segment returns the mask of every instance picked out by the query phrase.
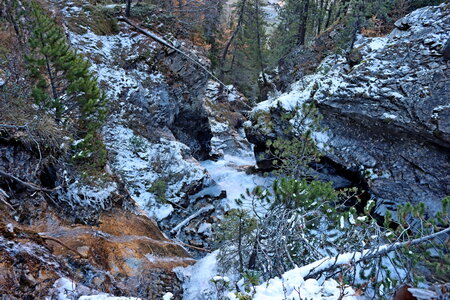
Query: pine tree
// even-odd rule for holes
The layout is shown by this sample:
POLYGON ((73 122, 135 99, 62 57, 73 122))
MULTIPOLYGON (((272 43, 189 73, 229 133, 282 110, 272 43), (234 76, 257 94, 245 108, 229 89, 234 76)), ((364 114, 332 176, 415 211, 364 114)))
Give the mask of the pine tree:
POLYGON ((265 14, 264 10, 265 2, 261 0, 239 0, 234 7, 237 14, 237 23, 227 43, 225 44, 221 59, 221 68, 220 72, 223 79, 237 85, 242 91, 255 100, 258 98, 258 92, 255 88, 260 74, 263 74, 263 81, 267 82, 264 74, 267 54, 267 42, 265 14))
POLYGON ((99 89, 96 79, 90 70, 90 63, 81 55, 72 50, 68 44, 64 34, 58 26, 46 13, 37 2, 32 1, 30 5, 32 24, 32 34, 29 41, 31 51, 27 58, 31 78, 35 78, 35 84, 32 94, 37 104, 44 108, 51 108, 54 112, 57 122, 71 115, 73 119, 80 119, 78 126, 79 134, 83 141, 77 147, 81 154, 76 157, 84 158, 96 156, 95 163, 100 166, 106 161, 106 151, 99 138, 97 132, 104 121, 107 114, 105 94, 99 89))

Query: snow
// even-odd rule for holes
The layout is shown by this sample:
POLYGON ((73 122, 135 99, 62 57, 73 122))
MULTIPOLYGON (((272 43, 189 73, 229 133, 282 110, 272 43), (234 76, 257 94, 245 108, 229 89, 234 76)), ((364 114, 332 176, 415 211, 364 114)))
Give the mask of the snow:
POLYGON ((211 296, 216 294, 214 285, 211 281, 212 278, 217 275, 218 270, 217 265, 217 259, 218 251, 216 250, 200 260, 194 265, 184 268, 175 268, 174 271, 176 271, 178 277, 183 279, 183 287, 184 291, 183 298, 185 300, 192 300, 215 299, 211 296))
MULTIPOLYGON (((211 177, 227 194, 227 198, 223 200, 223 204, 226 209, 237 208, 238 206, 234 200, 239 199, 242 194, 246 194, 247 189, 252 190, 258 185, 268 187, 272 184, 273 179, 269 177, 263 177, 257 174, 247 174, 241 169, 238 167, 249 166, 254 166, 256 163, 252 154, 253 153, 243 153, 242 156, 237 156, 225 154, 223 158, 216 161, 209 160, 201 162, 202 166, 207 170, 211 177)), ((250 207, 250 203, 244 203, 244 207, 250 207)))
POLYGON ((119 297, 111 296, 107 294, 98 294, 100 295, 82 296, 77 299, 80 300, 139 300, 142 298, 130 297, 119 297))
POLYGON ((170 292, 166 292, 168 293, 164 294, 162 300, 170 300, 172 299, 174 295, 170 292))
POLYGON ((111 197, 117 189, 117 184, 113 182, 102 182, 98 180, 89 185, 76 181, 68 185, 66 193, 60 193, 60 200, 66 202, 71 205, 75 205, 84 207, 88 207, 105 210, 109 208, 111 204, 111 197))
POLYGON ((165 182, 166 186, 165 197, 169 200, 176 203, 182 198, 187 196, 184 191, 187 186, 200 184, 208 179, 206 172, 195 160, 184 160, 184 153, 189 153, 189 148, 185 145, 179 142, 160 138, 159 142, 150 142, 145 138, 137 135, 130 129, 119 124, 112 123, 104 129, 105 144, 112 157, 112 169, 117 173, 121 175, 130 194, 139 206, 150 216, 158 220, 164 219, 173 211, 173 207, 169 204, 163 203, 155 194, 150 191, 154 183, 160 181, 165 182))
POLYGON ((382 49, 386 46, 388 39, 385 37, 376 37, 378 38, 373 38, 371 42, 367 45, 372 51, 374 51, 382 49))
POLYGON ((61 278, 56 281, 55 282, 53 286, 57 289, 57 300, 69 300, 73 298, 74 293, 76 289, 76 283, 75 283, 71 280, 65 277, 61 278))
POLYGON ((394 120, 397 119, 397 116, 393 114, 389 113, 384 113, 382 117, 385 119, 390 119, 394 120))
POLYGON ((198 231, 198 233, 202 233, 209 236, 210 235, 212 234, 211 230, 212 228, 212 224, 208 223, 203 223, 199 226, 198 231))
MULTIPOLYGON (((79 293, 77 290, 77 284, 73 281, 67 278, 63 277, 55 281, 54 286, 56 294, 56 300, 69 300, 73 299, 84 300, 139 300, 142 298, 130 297, 118 297, 114 296, 105 293, 101 293, 94 291, 91 292, 95 295, 86 295, 78 297, 79 293)), ((45 297, 46 300, 55 299, 52 297, 45 297)))
POLYGON ((358 299, 354 296, 355 292, 348 286, 344 286, 344 293, 347 295, 342 298, 339 298, 341 294, 339 283, 332 279, 321 282, 314 279, 309 279, 305 281, 303 278, 303 274, 300 268, 296 268, 283 274, 281 278, 275 277, 267 282, 255 287, 255 293, 252 299, 257 300, 281 300, 286 299, 299 300, 303 299, 320 300, 325 299, 330 300, 345 299, 349 300, 358 299))

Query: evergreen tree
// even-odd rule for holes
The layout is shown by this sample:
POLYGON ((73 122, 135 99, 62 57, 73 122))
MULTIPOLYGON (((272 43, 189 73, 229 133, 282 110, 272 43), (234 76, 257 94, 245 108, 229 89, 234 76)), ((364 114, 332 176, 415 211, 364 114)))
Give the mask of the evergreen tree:
POLYGON ((78 157, 83 158, 90 157, 95 158, 96 165, 100 166, 106 162, 106 152, 99 139, 97 131, 105 119, 107 112, 105 95, 98 87, 96 79, 89 69, 90 63, 81 55, 76 53, 70 48, 62 31, 40 6, 37 2, 32 1, 30 7, 32 22, 31 36, 29 42, 31 51, 27 58, 30 76, 35 79, 35 85, 32 93, 37 104, 44 108, 51 108, 55 114, 55 118, 58 122, 71 115, 73 119, 79 118, 80 122, 78 126, 79 134, 83 141, 76 146, 80 151, 78 157))
POLYGON ((239 87, 242 91, 254 100, 258 99, 259 91, 255 89, 260 73, 264 82, 266 82, 265 71, 267 52, 266 18, 264 10, 265 2, 261 0, 239 0, 234 7, 237 14, 237 23, 234 28, 234 30, 224 48, 221 60, 221 74, 223 79, 232 83, 239 87))

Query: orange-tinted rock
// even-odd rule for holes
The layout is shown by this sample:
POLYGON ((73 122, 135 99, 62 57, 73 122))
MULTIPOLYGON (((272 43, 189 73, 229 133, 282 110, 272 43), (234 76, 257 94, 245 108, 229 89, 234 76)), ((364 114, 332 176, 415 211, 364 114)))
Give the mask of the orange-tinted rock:
POLYGON ((2 241, 0 247, 0 292, 19 298, 29 295, 33 297, 43 297, 57 279, 64 276, 99 291, 123 295, 136 296, 152 299, 168 291, 180 292, 181 287, 172 269, 181 266, 187 266, 195 262, 180 245, 166 238, 151 219, 122 210, 117 209, 101 214, 99 226, 75 225, 69 224, 61 219, 49 208, 31 227, 16 223, 6 215, 0 216, 0 237, 2 241), (87 279, 86 272, 91 272, 92 278, 87 279), (53 263, 45 263, 45 259, 53 263))

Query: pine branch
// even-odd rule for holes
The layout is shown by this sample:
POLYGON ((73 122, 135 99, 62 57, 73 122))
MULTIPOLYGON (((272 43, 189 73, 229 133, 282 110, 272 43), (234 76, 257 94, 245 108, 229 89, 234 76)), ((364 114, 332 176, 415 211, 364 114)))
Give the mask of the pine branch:
POLYGON ((309 270, 309 273, 303 278, 306 280, 312 278, 316 278, 326 272, 334 271, 335 270, 343 265, 351 264, 355 265, 367 260, 369 260, 383 256, 390 252, 395 251, 401 248, 408 247, 420 244, 446 234, 450 234, 450 227, 441 231, 409 241, 380 246, 378 248, 374 249, 365 250, 361 252, 349 253, 341 254, 335 257, 329 257, 300 268, 305 271, 309 270), (333 261, 332 266, 328 263, 333 261), (315 267, 310 267, 315 265, 315 267))

